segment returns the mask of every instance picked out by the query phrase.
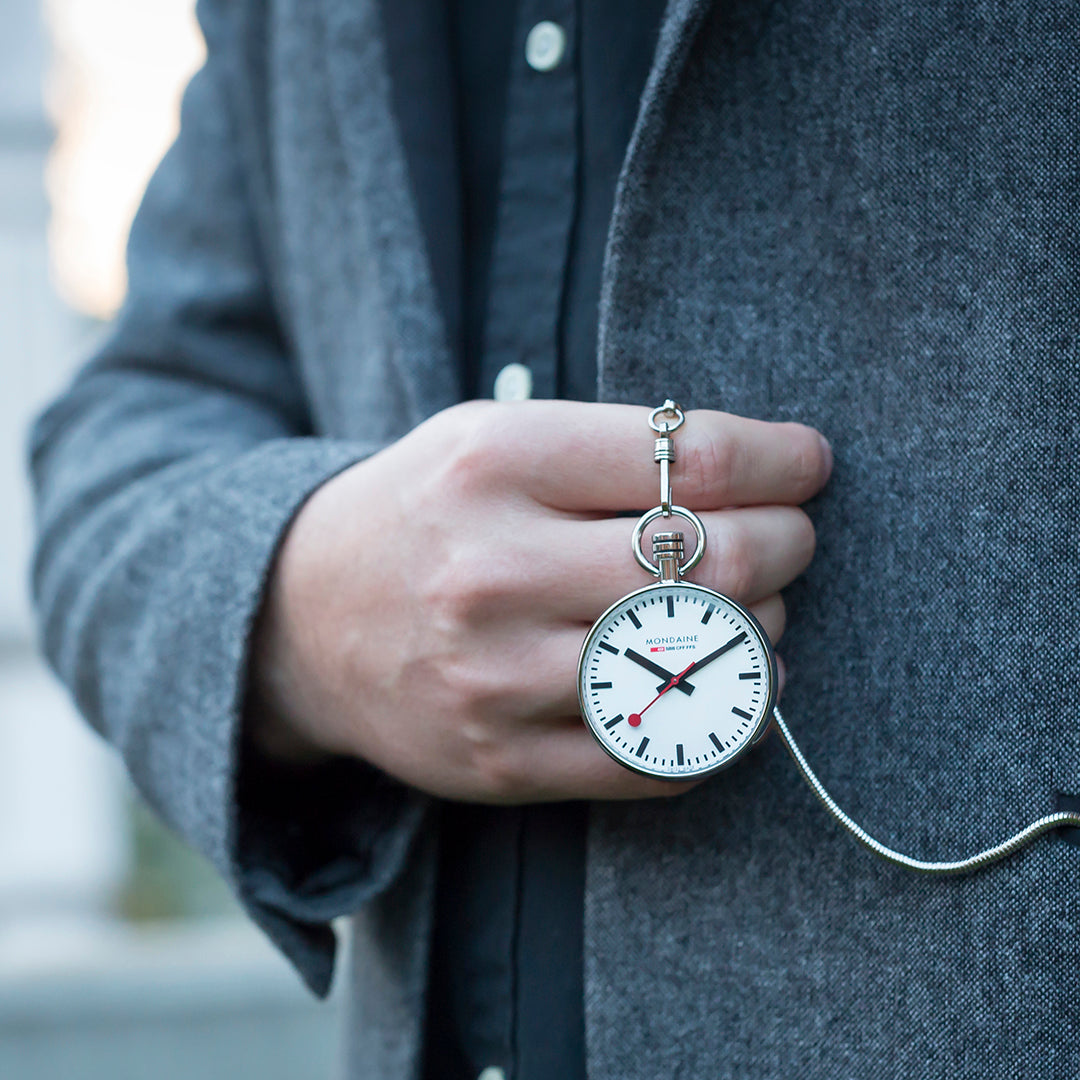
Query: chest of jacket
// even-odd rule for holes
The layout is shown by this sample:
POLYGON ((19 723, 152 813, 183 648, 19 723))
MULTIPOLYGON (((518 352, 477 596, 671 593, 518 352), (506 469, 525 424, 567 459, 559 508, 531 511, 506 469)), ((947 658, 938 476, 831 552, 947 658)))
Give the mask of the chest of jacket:
MULTIPOLYGON (((832 440, 838 464, 827 492, 810 508, 820 535, 816 562, 789 593, 787 713, 808 754, 845 807, 890 842, 933 858, 980 846, 1051 807, 1056 792, 1080 788, 1076 625, 1080 625, 1080 449, 1076 423, 1078 205, 1075 18, 1069 5, 778 3, 672 3, 622 179, 611 230, 601 313, 600 394, 605 401, 662 401, 815 424, 832 440)), ((1034 1031, 1077 1006, 1060 974, 1076 961, 1059 902, 1080 884, 1075 850, 1051 843, 987 878, 933 887, 882 869, 824 822, 778 747, 767 745, 738 771, 669 806, 599 808, 594 816, 587 921, 590 1042, 600 1077, 652 1076, 689 1059, 703 1076, 722 1058, 739 1076, 782 1075, 792 1046, 811 1047, 804 1075, 868 1074, 887 1059, 897 1075, 926 1075, 1007 1050, 980 1016, 979 993, 999 993, 989 1016, 1018 1015, 1034 1031), (670 1009, 703 1011, 693 1026, 710 1033, 675 1061, 651 1046, 648 1033, 679 1026, 670 1009), (919 1001, 920 1037, 912 1040, 871 1001, 904 993, 919 1001), (1009 942, 1027 989, 1009 983, 997 938, 1009 942), (796 983, 813 1007, 794 1019, 785 1005, 796 983), (650 956, 659 982, 638 986, 641 956, 650 956), (960 958, 964 975, 943 974, 942 955, 960 958), (928 1003, 943 994, 952 1005, 938 1016, 928 1003)), ((457 396, 453 357, 443 337, 373 7, 330 0, 309 6, 281 2, 265 79, 276 104, 267 152, 281 293, 321 431, 349 436, 375 420, 388 440, 457 396), (297 81, 289 65, 326 41, 326 64, 297 81)))

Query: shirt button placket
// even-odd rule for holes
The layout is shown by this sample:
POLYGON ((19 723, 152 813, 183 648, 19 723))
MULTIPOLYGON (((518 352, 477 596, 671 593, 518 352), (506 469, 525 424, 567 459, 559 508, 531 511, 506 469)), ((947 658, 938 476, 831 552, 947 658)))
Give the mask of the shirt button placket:
POLYGON ((479 386, 490 387, 497 400, 549 399, 557 395, 562 303, 569 246, 574 220, 577 191, 578 86, 575 50, 577 23, 576 0, 520 0, 519 19, 507 101, 497 226, 492 254, 479 386))

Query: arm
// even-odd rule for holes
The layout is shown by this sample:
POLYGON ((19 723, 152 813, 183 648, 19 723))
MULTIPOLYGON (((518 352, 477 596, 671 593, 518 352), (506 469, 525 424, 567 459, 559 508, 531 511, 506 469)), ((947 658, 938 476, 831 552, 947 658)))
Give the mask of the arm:
MULTIPOLYGON (((131 238, 131 297, 110 342, 36 427, 33 459, 41 532, 34 579, 48 654, 91 721, 120 748, 136 781, 161 814, 213 860, 249 910, 320 992, 328 988, 334 951, 328 919, 357 908, 397 875, 429 796, 490 802, 671 796, 681 788, 623 771, 596 746, 577 716, 573 668, 585 627, 617 596, 642 582, 626 550, 627 524, 611 511, 648 504, 657 490, 643 408, 550 402, 448 409, 388 448, 310 438, 306 405, 274 315, 224 79, 232 59, 213 6, 203 9, 211 59, 189 91, 181 137, 152 184, 131 238), (308 764, 275 762, 268 747, 305 747, 308 764), (394 545, 393 559, 372 542, 371 507, 379 507, 378 534, 394 545)), ((804 569, 813 549, 813 528, 796 506, 819 488, 829 471, 823 442, 807 429, 697 412, 680 457, 680 490, 716 538, 697 576, 749 604, 775 638, 784 624, 778 591, 804 569)))

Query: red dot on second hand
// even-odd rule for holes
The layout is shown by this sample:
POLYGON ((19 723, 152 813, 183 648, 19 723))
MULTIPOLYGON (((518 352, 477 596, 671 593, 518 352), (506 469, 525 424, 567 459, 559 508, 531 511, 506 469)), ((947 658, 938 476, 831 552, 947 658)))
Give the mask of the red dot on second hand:
POLYGON ((640 725, 642 721, 642 717, 638 714, 631 714, 628 718, 628 722, 631 727, 636 727, 640 725))

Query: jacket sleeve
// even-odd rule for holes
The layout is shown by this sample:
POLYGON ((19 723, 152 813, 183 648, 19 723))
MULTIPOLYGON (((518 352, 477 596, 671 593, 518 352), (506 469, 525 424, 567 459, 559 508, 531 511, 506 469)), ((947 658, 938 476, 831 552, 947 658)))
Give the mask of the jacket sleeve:
POLYGON ((328 920, 361 906, 395 879, 424 811, 420 796, 357 760, 292 770, 259 759, 241 736, 248 638, 274 554, 292 517, 315 487, 378 447, 312 436, 305 397, 274 311, 226 86, 231 46, 224 15, 208 3, 201 12, 209 59, 185 95, 180 136, 150 184, 129 241, 129 298, 103 347, 34 426, 31 451, 38 520, 34 588, 45 652, 91 724, 119 749, 138 788, 160 815, 215 864, 253 918, 291 959, 316 994, 329 991, 336 943, 328 920))

